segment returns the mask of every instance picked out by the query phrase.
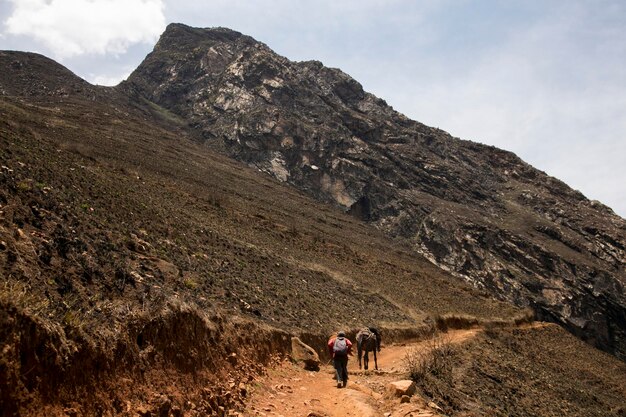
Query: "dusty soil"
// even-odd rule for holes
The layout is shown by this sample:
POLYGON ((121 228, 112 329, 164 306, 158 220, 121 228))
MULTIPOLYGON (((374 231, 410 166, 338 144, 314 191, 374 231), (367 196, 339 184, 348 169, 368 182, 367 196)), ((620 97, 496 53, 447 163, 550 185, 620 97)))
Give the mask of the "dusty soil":
MULTIPOLYGON (((370 370, 359 370, 357 357, 353 356, 349 362, 349 382, 346 388, 337 389, 334 370, 329 361, 322 366, 319 372, 306 371, 300 366, 287 361, 270 371, 266 377, 256 381, 257 388, 243 415, 250 416, 307 416, 311 415, 329 417, 368 417, 381 416, 388 412, 392 416, 434 416, 439 414, 420 396, 414 396, 409 404, 403 404, 387 392, 387 386, 390 382, 407 379, 408 372, 405 359, 406 353, 412 350, 423 351, 430 348, 430 340, 424 340, 399 344, 385 345, 378 355, 378 370, 374 370, 374 361, 370 353, 370 370)), ((452 331, 446 334, 449 343, 458 344, 474 337, 479 329, 452 331)))
POLYGON ((347 388, 341 389, 336 388, 332 366, 327 363, 317 372, 306 371, 296 364, 285 362, 270 370, 264 378, 254 381, 255 390, 244 412, 244 416, 287 416, 360 417, 388 416, 397 417, 455 416, 459 417, 498 416, 626 416, 626 366, 608 355, 594 349, 567 334, 557 326, 545 323, 535 323, 516 327, 461 330, 453 330, 441 335, 453 348, 453 355, 449 357, 453 376, 449 379, 431 374, 417 383, 417 392, 408 403, 402 403, 387 390, 388 383, 409 378, 405 356, 410 352, 425 352, 433 347, 432 339, 384 346, 379 356, 379 370, 359 371, 355 357, 349 363, 350 378, 347 388))

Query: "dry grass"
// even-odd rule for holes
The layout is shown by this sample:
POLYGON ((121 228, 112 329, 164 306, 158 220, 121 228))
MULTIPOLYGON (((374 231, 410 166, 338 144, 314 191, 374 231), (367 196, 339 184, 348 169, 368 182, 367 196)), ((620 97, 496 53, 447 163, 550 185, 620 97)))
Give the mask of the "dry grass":
POLYGON ((451 313, 440 315, 435 318, 435 323, 436 329, 444 332, 450 329, 467 329, 479 327, 492 328, 514 326, 518 326, 523 324, 532 323, 535 319, 535 314, 532 309, 525 309, 515 316, 511 318, 494 318, 489 320, 481 319, 471 315, 451 313))
POLYGON ((8 280, 0 284, 0 305, 11 305, 15 307, 20 311, 32 316, 40 316, 44 314, 50 305, 50 301, 47 299, 39 296, 27 284, 17 281, 10 281, 8 280))
POLYGON ((452 377, 453 363, 452 359, 455 354, 454 348, 448 336, 444 334, 439 333, 433 335, 428 341, 426 348, 409 350, 406 354, 404 359, 411 379, 420 385, 426 381, 427 376, 432 375, 445 380, 451 380, 452 377))
POLYGON ((446 331, 449 329, 467 329, 479 326, 481 323, 481 321, 475 317, 470 315, 460 314, 446 314, 435 317, 436 328, 441 331, 446 331))

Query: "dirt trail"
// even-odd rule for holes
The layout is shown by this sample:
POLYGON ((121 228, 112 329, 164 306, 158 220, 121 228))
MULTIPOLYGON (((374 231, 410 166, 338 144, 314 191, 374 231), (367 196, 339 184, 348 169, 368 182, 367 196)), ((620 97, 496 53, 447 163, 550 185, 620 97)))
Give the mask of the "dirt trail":
MULTIPOLYGON (((387 385, 391 382, 408 378, 404 358, 406 353, 412 349, 424 350, 429 348, 429 341, 402 344, 384 346, 378 357, 378 371, 373 370, 374 362, 370 353, 370 367, 368 371, 359 370, 357 356, 351 357, 348 366, 350 377, 347 387, 342 389, 336 387, 333 368, 330 363, 324 364, 319 372, 307 371, 287 361, 276 368, 269 371, 267 376, 257 381, 255 389, 244 415, 249 416, 273 416, 296 417, 300 416, 321 417, 376 417, 381 416, 402 417, 416 417, 439 416, 437 412, 416 395, 407 403, 401 404, 398 399, 385 394, 387 385)), ((479 329, 449 331, 444 337, 452 343, 460 343, 475 336, 479 329)))

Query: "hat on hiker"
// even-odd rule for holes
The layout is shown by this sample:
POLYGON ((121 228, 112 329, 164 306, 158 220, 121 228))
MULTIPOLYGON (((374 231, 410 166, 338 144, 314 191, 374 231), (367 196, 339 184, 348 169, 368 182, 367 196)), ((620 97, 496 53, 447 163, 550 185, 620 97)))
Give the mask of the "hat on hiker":
POLYGON ((337 335, 337 337, 345 337, 345 332, 343 331, 339 331, 337 335))

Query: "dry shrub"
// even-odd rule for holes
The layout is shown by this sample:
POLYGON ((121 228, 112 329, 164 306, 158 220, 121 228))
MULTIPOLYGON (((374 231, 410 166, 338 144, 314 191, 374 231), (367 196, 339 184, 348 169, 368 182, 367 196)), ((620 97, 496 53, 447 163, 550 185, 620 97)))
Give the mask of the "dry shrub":
POLYGON ((514 318, 514 321, 515 325, 529 324, 535 321, 536 319, 536 315, 534 311, 530 308, 526 308, 518 316, 514 318))
POLYGON ((429 339, 426 347, 422 348, 415 348, 407 352, 404 359, 409 371, 410 378, 418 384, 422 385, 428 376, 431 375, 444 380, 451 381, 452 377, 454 349, 450 340, 446 335, 436 334, 429 339))
POLYGON ((35 316, 40 316, 45 314, 50 304, 48 299, 38 296, 29 285, 18 281, 6 281, 0 284, 0 305, 11 305, 15 307, 20 311, 35 316))
POLYGON ((480 325, 480 321, 476 317, 468 315, 460 314, 446 314, 438 316, 435 318, 437 330, 446 331, 450 329, 467 329, 475 327, 480 325))
POLYGON ((496 339, 499 337, 503 327, 500 323, 492 322, 490 322, 485 324, 484 329, 484 333, 488 338, 492 339, 496 339))

